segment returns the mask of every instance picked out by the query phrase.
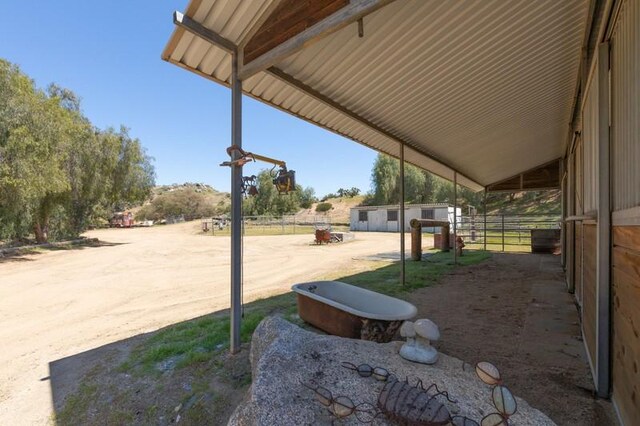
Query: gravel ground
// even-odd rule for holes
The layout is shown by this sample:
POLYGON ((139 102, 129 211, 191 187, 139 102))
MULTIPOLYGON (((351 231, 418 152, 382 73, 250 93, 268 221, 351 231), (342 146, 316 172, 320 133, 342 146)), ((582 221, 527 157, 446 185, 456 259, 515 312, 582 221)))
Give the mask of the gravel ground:
MULTIPOLYGON (((199 223, 192 223, 150 228, 100 230, 89 232, 86 236, 98 238, 104 243, 97 247, 79 247, 68 250, 55 250, 18 257, 0 259, 0 339, 3 343, 0 353, 0 424, 21 425, 45 424, 52 414, 49 363, 91 349, 229 307, 229 238, 198 235, 199 223)), ((315 246, 311 235, 245 237, 244 302, 288 290, 292 284, 313 279, 337 270, 353 268, 353 258, 399 250, 398 234, 358 233, 355 241, 343 245, 315 246)))

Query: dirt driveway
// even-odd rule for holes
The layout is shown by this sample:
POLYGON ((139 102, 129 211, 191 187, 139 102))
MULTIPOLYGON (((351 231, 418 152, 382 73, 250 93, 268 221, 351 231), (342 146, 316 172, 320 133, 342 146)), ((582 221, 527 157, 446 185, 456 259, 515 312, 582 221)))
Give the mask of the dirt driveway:
MULTIPOLYGON (((55 251, 33 255, 0 263, 0 424, 25 425, 46 423, 52 412, 48 365, 52 361, 100 346, 228 307, 229 303, 229 238, 197 236, 198 224, 187 223, 162 227, 125 230, 99 230, 87 234, 108 243, 102 246, 55 251)), ((399 239, 398 234, 358 233, 356 240, 343 245, 321 246, 312 245, 312 235, 268 236, 245 237, 244 298, 246 302, 261 297, 288 290, 293 283, 312 279, 353 266, 353 258, 398 251, 399 239)))

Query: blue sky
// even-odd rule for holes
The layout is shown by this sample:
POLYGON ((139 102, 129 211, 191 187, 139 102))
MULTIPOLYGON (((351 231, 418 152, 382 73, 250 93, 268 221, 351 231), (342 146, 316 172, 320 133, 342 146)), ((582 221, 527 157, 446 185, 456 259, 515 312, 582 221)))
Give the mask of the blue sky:
MULTIPOLYGON (((19 65, 42 88, 53 82, 72 90, 82 98, 83 111, 95 125, 101 128, 124 125, 131 129, 131 135, 140 139, 155 161, 158 183, 204 182, 224 191, 229 191, 229 170, 218 165, 227 159, 225 149, 230 143, 230 90, 161 60, 160 55, 173 29, 172 11, 185 9, 188 1, 116 0, 103 2, 58 0, 51 1, 0 0, 5 17, 0 28, 0 57, 19 65)), ((358 187, 364 192, 369 191, 371 168, 376 155, 374 151, 253 100, 244 97, 243 147, 247 150, 284 160, 290 168, 296 170, 297 181, 304 186, 313 186, 319 196, 335 191, 340 187, 358 187)), ((245 166, 245 175, 254 174, 266 165, 257 163, 245 166)))

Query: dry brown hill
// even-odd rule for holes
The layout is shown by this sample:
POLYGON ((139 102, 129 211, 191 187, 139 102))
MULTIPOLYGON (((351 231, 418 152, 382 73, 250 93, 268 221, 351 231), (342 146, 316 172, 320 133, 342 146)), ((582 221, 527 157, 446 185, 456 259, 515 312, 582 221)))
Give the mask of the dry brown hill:
POLYGON ((295 216, 302 221, 313 216, 329 216, 331 220, 331 223, 349 223, 350 211, 351 208, 361 205, 365 197, 362 195, 352 197, 344 197, 330 198, 324 201, 331 204, 332 208, 324 214, 316 211, 319 202, 315 203, 308 209, 301 209, 295 216))

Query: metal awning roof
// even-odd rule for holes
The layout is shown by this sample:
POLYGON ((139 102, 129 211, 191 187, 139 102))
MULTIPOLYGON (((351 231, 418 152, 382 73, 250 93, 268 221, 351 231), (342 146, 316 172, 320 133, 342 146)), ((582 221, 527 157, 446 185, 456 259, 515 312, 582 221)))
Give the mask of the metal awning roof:
MULTIPOLYGON (((589 0, 485 0, 481 1, 397 0, 381 7, 364 18, 364 37, 358 37, 358 24, 354 22, 305 47, 271 67, 243 81, 243 91, 252 97, 377 150, 398 157, 399 141, 407 146, 405 160, 450 180, 457 170, 459 184, 478 190, 561 157, 568 139, 582 47, 589 6, 589 0)), ((274 8, 274 0, 192 0, 185 12, 186 16, 236 45, 243 45, 274 8)), ((162 55, 164 59, 222 84, 230 85, 231 53, 177 27, 162 55)))

